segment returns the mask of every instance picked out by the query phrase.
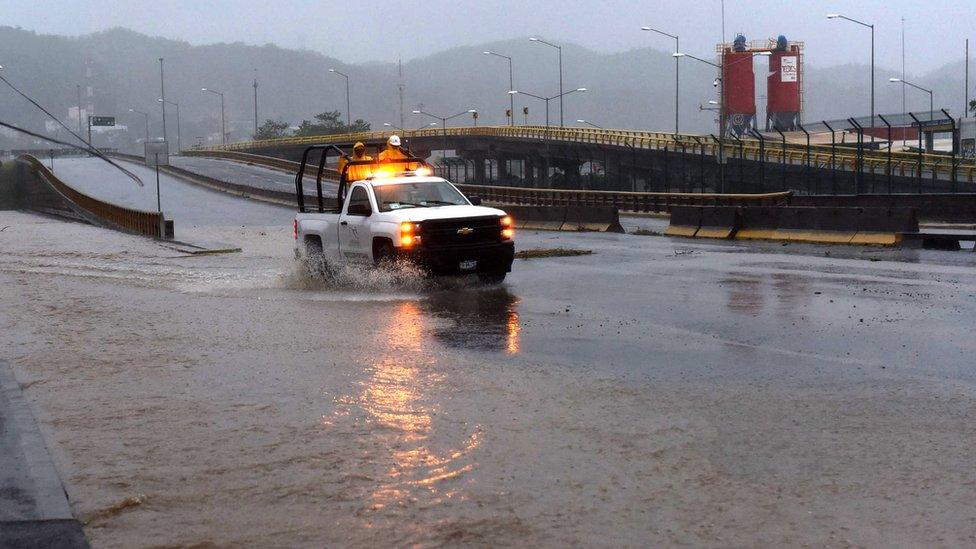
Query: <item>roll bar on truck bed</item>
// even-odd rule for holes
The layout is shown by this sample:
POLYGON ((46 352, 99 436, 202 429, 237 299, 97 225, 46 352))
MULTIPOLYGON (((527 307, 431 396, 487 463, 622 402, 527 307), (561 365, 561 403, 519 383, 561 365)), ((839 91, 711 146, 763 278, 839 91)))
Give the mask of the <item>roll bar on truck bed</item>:
MULTIPOLYGON (((330 151, 335 151, 339 157, 347 156, 338 146, 331 145, 314 145, 307 147, 303 153, 299 169, 296 175, 295 183, 296 187, 296 198, 300 213, 304 213, 308 211, 305 204, 304 183, 304 178, 310 154, 316 151, 321 151, 317 166, 316 177, 317 209, 318 213, 325 213, 324 200, 322 189, 322 178, 330 151)), ((342 210, 346 187, 348 183, 347 176, 350 167, 367 165, 376 166, 403 165, 409 171, 411 164, 431 168, 425 160, 409 155, 405 158, 390 161, 370 160, 351 160, 344 165, 339 177, 339 186, 337 194, 337 212, 342 210)))

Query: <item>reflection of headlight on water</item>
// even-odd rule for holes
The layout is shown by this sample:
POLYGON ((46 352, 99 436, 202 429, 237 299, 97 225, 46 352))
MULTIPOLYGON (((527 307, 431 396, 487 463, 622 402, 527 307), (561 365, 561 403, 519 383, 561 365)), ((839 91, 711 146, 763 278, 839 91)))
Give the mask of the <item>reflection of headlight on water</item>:
MULTIPOLYGON (((517 354, 520 349, 520 339, 519 335, 521 328, 519 321, 519 316, 516 310, 513 308, 509 310, 508 321, 506 325, 507 334, 506 351, 510 354, 517 354)), ((514 304, 518 304, 517 300, 514 304)))

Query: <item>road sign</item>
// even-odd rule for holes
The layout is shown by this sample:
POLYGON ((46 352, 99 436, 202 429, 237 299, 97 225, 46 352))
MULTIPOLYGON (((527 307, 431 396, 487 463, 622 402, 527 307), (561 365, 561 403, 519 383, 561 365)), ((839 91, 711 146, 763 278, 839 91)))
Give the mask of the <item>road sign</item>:
POLYGON ((113 127, 116 125, 116 121, 115 117, 105 116, 90 116, 90 125, 94 127, 102 126, 113 127))
POLYGON ((145 143, 145 162, 148 167, 161 166, 165 166, 169 165, 168 143, 164 141, 158 141, 154 142, 149 142, 145 143))

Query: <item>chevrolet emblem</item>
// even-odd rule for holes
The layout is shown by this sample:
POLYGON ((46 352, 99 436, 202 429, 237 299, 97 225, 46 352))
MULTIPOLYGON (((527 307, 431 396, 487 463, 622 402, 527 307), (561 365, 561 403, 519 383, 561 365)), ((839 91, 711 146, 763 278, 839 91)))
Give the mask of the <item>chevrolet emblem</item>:
POLYGON ((468 235, 473 233, 474 229, 468 227, 464 227, 457 230, 457 234, 460 235, 468 235))

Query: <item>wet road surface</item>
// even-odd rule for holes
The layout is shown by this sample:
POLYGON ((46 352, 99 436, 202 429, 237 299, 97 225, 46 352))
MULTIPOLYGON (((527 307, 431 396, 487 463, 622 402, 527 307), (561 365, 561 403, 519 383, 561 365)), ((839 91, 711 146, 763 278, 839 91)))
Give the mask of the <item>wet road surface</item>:
MULTIPOLYGON (((185 238, 194 227, 260 225, 286 226, 293 217, 294 211, 290 208, 242 198, 194 185, 161 173, 160 178, 160 201, 167 218, 173 219, 177 238, 185 238)), ((124 206, 151 211, 157 211, 156 175, 154 170, 131 162, 121 162, 122 166, 136 174, 145 183, 141 187, 124 174, 98 159, 88 158, 67 158, 56 161, 55 173, 61 180, 82 192, 124 206)))
MULTIPOLYGON (((295 192, 295 175, 255 165, 231 161, 210 158, 173 156, 170 162, 175 166, 185 169, 189 171, 221 180, 254 187, 271 190, 295 192)), ((327 180, 323 180, 323 194, 334 197, 338 188, 337 184, 327 180)), ((314 177, 306 177, 305 189, 307 195, 315 190, 315 182, 314 177)))
POLYGON ((0 346, 25 389, 66 483, 71 502, 94 546, 192 545, 610 545, 971 545, 976 539, 976 461, 969 446, 976 429, 972 320, 976 314, 976 254, 768 244, 743 245, 627 235, 521 232, 519 249, 563 247, 593 249, 591 256, 518 261, 505 285, 488 289, 460 280, 423 281, 408 271, 345 270, 334 283, 311 280, 293 263, 289 223, 191 229, 243 247, 242 254, 186 257, 141 238, 19 213, 0 213, 0 346))

